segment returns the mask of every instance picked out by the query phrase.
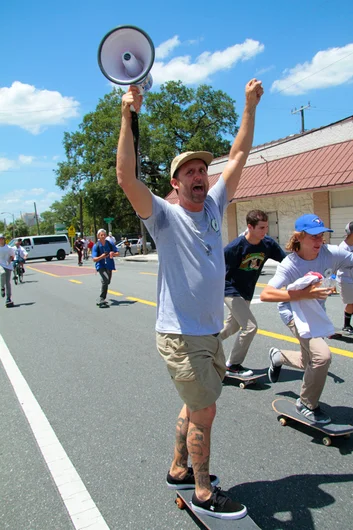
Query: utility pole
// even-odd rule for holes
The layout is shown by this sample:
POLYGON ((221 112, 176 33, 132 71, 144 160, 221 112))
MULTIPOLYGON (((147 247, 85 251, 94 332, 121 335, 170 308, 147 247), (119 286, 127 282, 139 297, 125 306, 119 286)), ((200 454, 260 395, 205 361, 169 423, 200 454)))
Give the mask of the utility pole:
POLYGON ((301 133, 303 133, 305 132, 304 121, 304 110, 311 108, 310 102, 308 102, 308 105, 304 107, 302 105, 300 109, 295 109, 290 112, 293 114, 295 114, 299 112, 301 113, 301 133))
POLYGON ((35 217, 36 221, 37 229, 37 235, 40 235, 39 223, 38 218, 36 206, 36 203, 34 202, 35 217))

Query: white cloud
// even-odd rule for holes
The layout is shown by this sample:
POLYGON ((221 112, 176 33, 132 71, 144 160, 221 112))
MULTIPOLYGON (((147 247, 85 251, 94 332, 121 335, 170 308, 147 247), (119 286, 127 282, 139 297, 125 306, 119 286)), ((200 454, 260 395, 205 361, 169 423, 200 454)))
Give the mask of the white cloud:
POLYGON ((9 170, 10 169, 16 166, 16 162, 13 160, 12 160, 5 158, 1 158, 0 156, 0 172, 9 170))
POLYGON ((43 188, 33 188, 31 189, 17 189, 2 195, 0 199, 0 212, 7 212, 7 214, 0 217, 3 221, 3 217, 10 218, 9 213, 14 215, 15 219, 19 219, 21 213, 29 213, 34 211, 34 201, 36 204, 38 214, 48 210, 54 201, 61 199, 64 193, 49 191, 43 188))
POLYGON ((45 189, 41 188, 33 188, 27 192, 31 195, 36 196, 42 195, 45 191, 45 189))
POLYGON ((175 48, 181 44, 178 36, 177 35, 164 42, 157 47, 155 51, 155 55, 156 59, 163 59, 169 55, 173 50, 175 48))
POLYGON ((4 87, 0 88, 0 125, 13 125, 18 126, 34 134, 38 134, 44 130, 48 126, 63 124, 70 118, 78 116, 78 111, 79 103, 71 97, 62 96, 59 92, 39 89, 33 86, 16 81, 9 87, 4 87))
POLYGON ((246 61, 260 53, 264 50, 264 45, 251 39, 246 39, 243 43, 234 45, 224 50, 213 52, 205 52, 198 56, 193 63, 190 55, 176 57, 172 59, 167 63, 160 61, 156 61, 152 70, 152 75, 155 83, 160 84, 169 81, 175 81, 180 80, 187 84, 195 84, 206 81, 209 76, 219 71, 232 68, 238 61, 246 61))
POLYGON ((32 164, 36 157, 33 156, 19 155, 18 159, 21 164, 27 165, 32 164))
POLYGON ((255 71, 257 77, 258 76, 259 76, 267 73, 273 70, 275 67, 274 65, 270 65, 272 66, 262 68, 255 71))
POLYGON ((323 51, 319 51, 311 60, 302 64, 298 64, 293 68, 284 70, 282 79, 274 81, 271 87, 271 92, 283 92, 284 95, 299 95, 304 94, 314 89, 322 89, 343 84, 353 80, 353 42, 343 47, 331 48, 323 51))

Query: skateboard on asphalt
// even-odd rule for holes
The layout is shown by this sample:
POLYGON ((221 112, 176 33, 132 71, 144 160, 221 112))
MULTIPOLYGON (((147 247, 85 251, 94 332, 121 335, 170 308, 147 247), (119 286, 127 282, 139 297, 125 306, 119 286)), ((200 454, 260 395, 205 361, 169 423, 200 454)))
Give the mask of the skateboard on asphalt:
POLYGON ((194 520, 195 519, 200 523, 208 530, 237 530, 235 529, 244 530, 253 530, 261 528, 247 515, 243 518, 234 520, 217 518, 196 512, 192 507, 191 502, 194 491, 194 489, 185 489, 183 490, 176 490, 177 498, 174 500, 180 510, 185 509, 186 508, 194 520))
POLYGON ((110 306, 108 302, 106 301, 103 302, 97 301, 96 305, 100 308, 109 308, 110 306))
POLYGON ((268 374, 264 373, 258 374, 254 374, 251 376, 246 377, 234 374, 233 372, 226 371, 226 375, 225 376, 230 378, 235 379, 240 381, 239 386, 241 389, 245 389, 248 385, 255 384, 259 378, 263 377, 268 374))
POLYGON ((332 437, 337 437, 342 436, 348 439, 353 431, 353 425, 342 425, 334 423, 323 424, 313 423, 308 420, 296 411, 296 403, 292 400, 284 398, 278 398, 272 402, 272 408, 279 414, 278 420, 282 426, 286 426, 289 422, 288 419, 296 421, 308 426, 321 432, 325 435, 322 439, 323 444, 328 447, 332 442, 332 437))

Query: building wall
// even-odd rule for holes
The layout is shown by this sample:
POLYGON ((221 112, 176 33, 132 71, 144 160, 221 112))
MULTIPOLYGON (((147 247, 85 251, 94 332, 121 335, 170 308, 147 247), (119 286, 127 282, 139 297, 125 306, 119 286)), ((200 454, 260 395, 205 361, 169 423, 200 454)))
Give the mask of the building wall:
MULTIPOLYGON (((326 227, 330 227, 331 223, 330 212, 330 194, 327 190, 322 192, 313 192, 313 212, 319 216, 323 221, 326 227)), ((325 233, 325 239, 327 243, 330 243, 330 233, 325 233)))
POLYGON ((290 195, 267 198, 259 198, 252 201, 240 201, 236 203, 232 203, 228 206, 227 213, 224 217, 227 223, 223 222, 224 228, 222 231, 224 240, 225 245, 246 229, 246 214, 253 209, 259 209, 268 212, 277 212, 278 218, 279 244, 284 248, 288 240, 294 229, 294 225, 296 218, 303 214, 314 212, 313 193, 307 193, 288 196, 290 195), (232 215, 236 215, 237 225, 237 231, 235 223, 231 221, 232 215))

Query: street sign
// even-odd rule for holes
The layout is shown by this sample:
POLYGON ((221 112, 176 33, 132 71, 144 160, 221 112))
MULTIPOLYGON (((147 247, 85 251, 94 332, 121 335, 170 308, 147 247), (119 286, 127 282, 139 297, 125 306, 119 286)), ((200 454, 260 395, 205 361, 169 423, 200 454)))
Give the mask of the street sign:
POLYGON ((110 217, 106 217, 108 218, 104 218, 104 221, 108 223, 112 223, 110 222, 114 221, 114 218, 110 217))
POLYGON ((68 229, 68 236, 70 237, 74 237, 76 232, 75 227, 71 225, 68 229))

